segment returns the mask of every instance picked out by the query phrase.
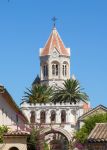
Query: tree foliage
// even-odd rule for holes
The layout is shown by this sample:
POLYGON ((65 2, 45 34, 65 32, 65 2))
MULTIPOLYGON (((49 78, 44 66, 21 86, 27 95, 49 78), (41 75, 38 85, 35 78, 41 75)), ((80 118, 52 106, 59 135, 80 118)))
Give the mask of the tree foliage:
POLYGON ((77 141, 79 141, 81 143, 85 143, 88 136, 94 127, 95 127, 96 123, 103 123, 107 122, 107 114, 106 113, 104 114, 98 113, 96 114, 91 116, 87 118, 84 122, 84 124, 80 130, 76 132, 76 137, 77 141))
POLYGON ((44 143, 44 150, 49 150, 48 144, 45 142, 44 143))
POLYGON ((0 126, 0 143, 3 143, 3 138, 4 140, 3 136, 6 132, 7 134, 8 128, 7 126, 0 126))
POLYGON ((39 134, 40 134, 39 130, 37 130, 33 127, 30 133, 30 135, 27 140, 28 148, 28 150, 35 150, 36 148, 39 144, 39 134))
POLYGON ((49 150, 48 145, 45 141, 44 137, 45 136, 41 135, 40 134, 41 129, 37 129, 33 127, 30 133, 30 135, 27 140, 28 148, 28 150, 34 150, 39 149, 42 145, 43 147, 44 150, 49 150))
POLYGON ((66 103, 64 102, 76 103, 80 101, 81 100, 85 102, 88 100, 88 97, 86 93, 82 91, 84 89, 81 89, 80 85, 78 81, 79 80, 69 79, 67 80, 65 80, 63 84, 63 87, 57 87, 54 93, 52 100, 54 102, 62 102, 66 103))
POLYGON ((37 84, 31 89, 27 89, 26 93, 25 91, 25 97, 24 95, 25 99, 28 99, 26 100, 30 103, 36 104, 37 103, 46 103, 50 101, 52 93, 52 88, 51 87, 47 87, 46 85, 37 84))
POLYGON ((75 104, 80 101, 82 101, 87 102, 89 98, 88 97, 86 93, 82 91, 84 90, 81 88, 79 83, 78 80, 70 79, 66 80, 65 80, 62 87, 57 87, 55 88, 49 87, 45 85, 41 85, 39 82, 35 84, 32 88, 33 89, 27 89, 27 91, 23 94, 25 94, 24 98, 30 103, 36 104, 37 103, 46 103, 51 101, 55 103, 58 102, 63 103, 61 102, 65 103, 67 102, 71 103, 75 103, 75 104))

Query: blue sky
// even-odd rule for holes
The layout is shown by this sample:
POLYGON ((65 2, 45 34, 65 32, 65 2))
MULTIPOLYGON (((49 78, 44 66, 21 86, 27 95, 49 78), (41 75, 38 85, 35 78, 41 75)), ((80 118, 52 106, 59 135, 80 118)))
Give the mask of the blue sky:
POLYGON ((39 48, 43 47, 49 36, 52 29, 52 23, 51 18, 55 15, 58 19, 56 25, 58 31, 66 46, 71 48, 71 74, 75 74, 76 78, 81 82, 81 86, 85 88, 85 92, 89 95, 92 107, 94 107, 100 104, 107 106, 107 42, 107 0, 10 0, 10 2, 7 0, 0 0, 0 83, 4 85, 17 103, 19 105, 26 89, 26 87, 30 87, 34 79, 39 72, 39 48))

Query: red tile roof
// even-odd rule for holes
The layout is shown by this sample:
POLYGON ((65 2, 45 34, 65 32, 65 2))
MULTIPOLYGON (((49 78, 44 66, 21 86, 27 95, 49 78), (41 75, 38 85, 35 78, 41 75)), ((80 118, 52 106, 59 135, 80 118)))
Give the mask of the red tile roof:
POLYGON ((65 48, 64 44, 59 35, 56 29, 57 28, 53 28, 52 32, 48 40, 45 45, 46 46, 42 49, 41 56, 43 56, 50 55, 54 48, 56 48, 60 54, 61 55, 69 56, 70 55, 67 48, 65 48))
POLYGON ((88 138, 88 141, 91 142, 107 142, 107 123, 97 123, 95 127, 91 132, 88 138))
POLYGON ((26 134, 26 136, 30 134, 29 132, 19 130, 17 131, 10 131, 4 134, 4 136, 25 136, 26 134))

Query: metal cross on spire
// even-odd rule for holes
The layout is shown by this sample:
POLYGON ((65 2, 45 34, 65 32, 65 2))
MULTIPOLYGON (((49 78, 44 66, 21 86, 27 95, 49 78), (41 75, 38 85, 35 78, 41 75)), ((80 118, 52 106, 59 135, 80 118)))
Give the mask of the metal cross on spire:
POLYGON ((58 19, 54 16, 52 19, 53 23, 53 27, 57 26, 56 25, 56 21, 58 19))

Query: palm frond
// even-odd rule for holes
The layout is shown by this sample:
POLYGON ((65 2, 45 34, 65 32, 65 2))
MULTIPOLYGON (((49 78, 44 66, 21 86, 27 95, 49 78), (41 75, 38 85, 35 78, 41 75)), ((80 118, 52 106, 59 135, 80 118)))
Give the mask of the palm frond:
POLYGON ((57 88, 54 93, 53 96, 52 101, 55 102, 62 102, 66 103, 64 102, 76 103, 80 101, 81 100, 85 102, 87 102, 88 98, 88 96, 85 92, 81 91, 83 90, 80 86, 79 82, 80 81, 76 80, 69 79, 65 81, 64 80, 63 87, 57 87, 57 88))
POLYGON ((24 93, 25 96, 24 97, 27 101, 34 104, 39 103, 45 103, 49 102, 52 94, 52 88, 50 87, 48 87, 45 85, 36 84, 32 89, 28 89, 28 87, 24 93))

